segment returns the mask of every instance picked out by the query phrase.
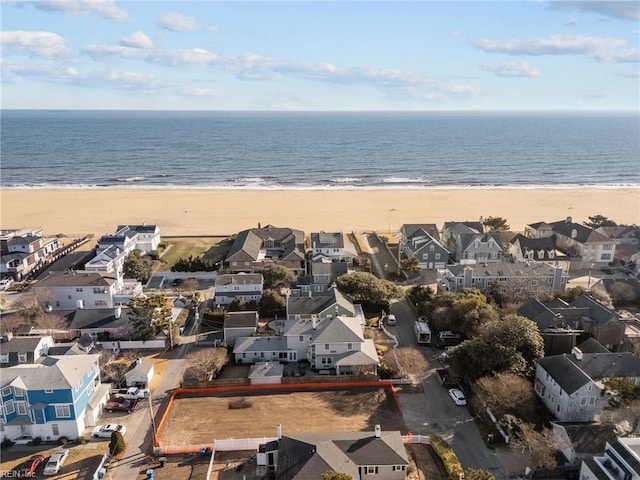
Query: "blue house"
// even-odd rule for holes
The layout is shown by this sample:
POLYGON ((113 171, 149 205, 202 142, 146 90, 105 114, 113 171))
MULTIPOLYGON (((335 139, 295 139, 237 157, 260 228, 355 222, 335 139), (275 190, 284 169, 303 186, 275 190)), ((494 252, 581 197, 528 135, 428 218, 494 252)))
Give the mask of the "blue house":
POLYGON ((44 357, 38 364, 24 364, 3 369, 0 384, 0 423, 2 438, 14 439, 21 436, 39 437, 43 440, 53 440, 63 437, 74 439, 81 435, 86 427, 95 426, 109 395, 109 388, 100 382, 99 355, 95 354, 88 355, 50 356, 44 357))

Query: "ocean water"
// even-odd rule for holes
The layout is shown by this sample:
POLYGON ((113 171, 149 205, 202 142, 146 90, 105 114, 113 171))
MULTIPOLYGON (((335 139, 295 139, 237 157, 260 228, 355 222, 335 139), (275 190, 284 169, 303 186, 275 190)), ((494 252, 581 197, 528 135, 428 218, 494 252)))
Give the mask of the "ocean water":
POLYGON ((492 187, 523 187, 640 186, 640 117, 635 113, 481 112, 401 112, 353 113, 93 111, 4 111, 0 118, 0 185, 4 188, 90 187, 165 188, 301 189, 492 187))

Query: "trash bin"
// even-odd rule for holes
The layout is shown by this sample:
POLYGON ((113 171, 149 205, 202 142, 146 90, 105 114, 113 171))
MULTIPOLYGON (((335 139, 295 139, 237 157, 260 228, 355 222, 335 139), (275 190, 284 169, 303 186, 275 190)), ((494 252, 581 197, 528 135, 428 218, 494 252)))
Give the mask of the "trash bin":
POLYGON ((166 462, 166 457, 161 457, 157 460, 159 460, 159 465, 160 467, 164 467, 166 462))
POLYGON ((154 473, 153 469, 150 469, 146 470, 146 480, 154 480, 154 473))

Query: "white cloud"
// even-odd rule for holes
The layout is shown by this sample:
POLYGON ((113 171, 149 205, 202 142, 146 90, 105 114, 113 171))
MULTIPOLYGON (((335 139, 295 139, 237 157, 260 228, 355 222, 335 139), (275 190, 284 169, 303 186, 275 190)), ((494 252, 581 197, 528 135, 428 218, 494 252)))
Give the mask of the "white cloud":
POLYGON ((216 98, 220 96, 219 92, 213 89, 203 88, 193 88, 195 89, 184 90, 184 94, 204 98, 216 98))
POLYGON ((141 31, 137 31, 126 37, 122 37, 120 40, 120 44, 124 46, 129 47, 147 49, 152 48, 153 46, 151 39, 145 34, 141 31))
POLYGON ((565 27, 566 26, 576 26, 578 23, 579 22, 575 19, 570 19, 564 22, 565 27))
POLYGON ((613 18, 627 20, 640 20, 640 3, 636 1, 622 0, 624 1, 610 0, 586 0, 582 1, 562 0, 555 0, 550 3, 550 7, 557 10, 591 12, 596 13, 613 18))
POLYGON ((0 43, 3 47, 28 54, 46 58, 64 57, 70 54, 70 50, 64 45, 65 41, 62 37, 54 33, 50 32, 37 31, 33 32, 23 31, 4 31, 0 33, 0 43))
POLYGON ((92 45, 91 45, 89 45, 83 48, 83 52, 95 60, 101 60, 114 57, 117 57, 125 59, 138 59, 145 60, 149 55, 149 51, 142 49, 123 46, 92 45))
POLYGON ((2 61, 2 79, 3 83, 11 83, 22 82, 25 77, 36 77, 44 79, 49 82, 60 83, 65 83, 77 77, 79 73, 78 70, 72 67, 54 65, 50 63, 26 63, 2 61))
POLYGON ((205 31, 215 32, 219 30, 212 26, 207 26, 201 23, 195 18, 175 12, 166 12, 161 15, 157 22, 159 26, 165 29, 176 32, 182 32, 205 31))
POLYGON ((490 62, 482 65, 483 68, 492 72, 501 77, 539 77, 541 72, 526 61, 522 61, 498 62, 490 62))
POLYGON ((492 53, 503 53, 513 55, 530 55, 534 56, 547 55, 589 55, 594 61, 610 63, 626 63, 638 61, 638 49, 623 48, 627 43, 626 39, 606 37, 596 37, 580 35, 553 35, 553 36, 524 39, 516 39, 498 40, 487 38, 479 38, 472 40, 472 44, 484 51, 492 53))
POLYGON ((116 7, 113 0, 10 0, 10 3, 17 4, 31 4, 40 10, 59 13, 72 16, 95 15, 117 22, 126 22, 131 20, 126 11, 116 7))

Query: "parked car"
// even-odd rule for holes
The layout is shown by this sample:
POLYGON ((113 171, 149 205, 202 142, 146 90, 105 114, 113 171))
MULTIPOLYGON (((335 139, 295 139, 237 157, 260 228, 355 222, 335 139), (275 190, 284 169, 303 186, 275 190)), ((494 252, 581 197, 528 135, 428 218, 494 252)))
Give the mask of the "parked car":
POLYGON ((46 475, 54 475, 58 473, 64 464, 68 457, 70 451, 63 449, 61 449, 54 452, 49 459, 45 466, 43 473, 46 475))
POLYGON ((4 290, 8 288, 13 283, 13 279, 10 278, 0 279, 0 290, 4 290))
POLYGON ((91 435, 95 438, 111 438, 112 433, 118 432, 124 436, 126 432, 126 426, 119 424, 104 424, 106 425, 101 425, 94 428, 91 435))
POLYGON ((23 445, 30 444, 32 443, 34 439, 32 436, 28 435, 23 435, 11 440, 15 443, 13 444, 18 444, 23 445))
POLYGON ((460 390, 456 388, 453 388, 449 389, 449 394, 456 405, 463 406, 467 404, 466 399, 463 392, 460 390))
POLYGON ((108 412, 125 412, 130 413, 136 410, 138 405, 138 400, 127 399, 116 397, 111 397, 105 404, 104 410, 108 412))
POLYGON ((131 388, 121 389, 117 390, 112 393, 112 396, 119 398, 121 398, 133 400, 137 400, 149 397, 149 390, 136 387, 129 387, 131 388))
POLYGON ((18 478, 35 478, 37 469, 44 461, 45 457, 42 455, 33 455, 18 469, 18 478))

